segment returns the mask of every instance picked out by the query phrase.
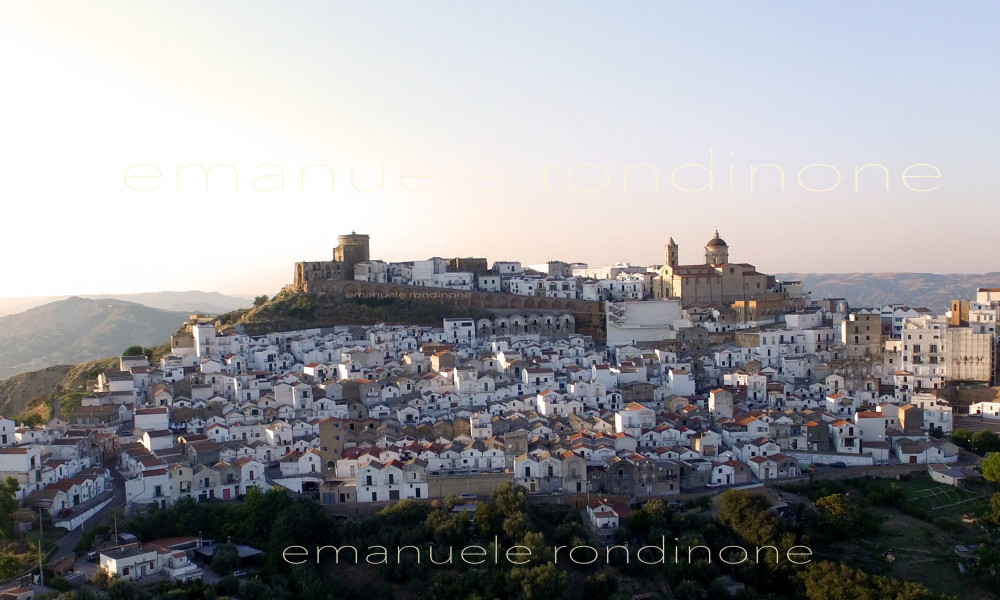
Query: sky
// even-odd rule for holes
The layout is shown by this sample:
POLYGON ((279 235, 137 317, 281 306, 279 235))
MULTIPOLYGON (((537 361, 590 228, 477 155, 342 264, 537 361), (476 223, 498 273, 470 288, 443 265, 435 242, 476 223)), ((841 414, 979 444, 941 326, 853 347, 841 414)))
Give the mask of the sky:
POLYGON ((41 0, 0 8, 0 182, 0 297, 202 289, 242 295, 271 294, 291 281, 296 260, 330 260, 339 233, 369 233, 372 258, 395 261, 458 256, 485 257, 492 261, 662 264, 668 238, 679 243, 681 263, 702 262, 704 245, 718 227, 734 262, 750 262, 765 272, 1000 272, 997 254, 998 195, 1000 40, 993 31, 1000 9, 994 2, 532 2, 271 2, 239 1, 57 2, 41 0))

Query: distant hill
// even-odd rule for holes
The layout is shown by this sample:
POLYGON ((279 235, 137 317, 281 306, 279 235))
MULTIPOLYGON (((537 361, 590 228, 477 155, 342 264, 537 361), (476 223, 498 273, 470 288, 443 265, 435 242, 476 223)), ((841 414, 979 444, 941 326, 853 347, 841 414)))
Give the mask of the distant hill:
POLYGON ((1000 271, 983 274, 884 273, 851 273, 831 274, 809 273, 788 273, 776 275, 781 280, 801 280, 806 290, 811 291, 813 299, 832 297, 845 298, 852 307, 872 307, 895 303, 905 304, 914 307, 926 307, 936 312, 948 310, 951 300, 975 300, 977 287, 1000 287, 1000 271))
POLYGON ((180 328, 189 316, 189 312, 172 312, 114 299, 98 300, 73 297, 0 318, 0 379, 19 373, 55 365, 74 364, 105 357, 119 355, 130 345, 157 346, 169 340, 169 336, 180 328))
MULTIPOLYGON (((216 292, 188 291, 179 292, 171 291, 146 293, 130 294, 83 295, 78 297, 94 299, 105 299, 112 298, 144 305, 148 307, 171 311, 193 312, 215 314, 220 314, 243 308, 252 307, 252 298, 226 295, 216 292)), ((0 298, 0 317, 24 311, 49 303, 65 299, 70 296, 54 296, 50 297, 34 297, 0 298)))
POLYGON ((8 418, 36 414, 45 422, 52 416, 50 398, 67 392, 82 391, 87 388, 88 380, 94 378, 94 373, 119 367, 117 358, 107 358, 75 365, 58 365, 35 371, 25 372, 0 380, 0 415, 8 418))

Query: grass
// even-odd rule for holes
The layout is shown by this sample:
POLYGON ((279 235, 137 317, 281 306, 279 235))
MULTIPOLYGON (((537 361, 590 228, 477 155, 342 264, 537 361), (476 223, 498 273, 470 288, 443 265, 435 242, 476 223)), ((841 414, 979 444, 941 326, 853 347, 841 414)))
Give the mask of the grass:
POLYGON ((981 533, 978 528, 962 520, 966 515, 980 515, 989 508, 989 499, 978 492, 955 488, 934 482, 927 473, 917 473, 901 480, 866 478, 845 481, 854 500, 863 504, 877 491, 887 493, 894 488, 904 499, 895 507, 875 503, 871 508, 886 517, 879 534, 815 550, 822 557, 845 562, 869 571, 923 584, 934 592, 962 599, 1000 598, 997 588, 981 576, 960 573, 957 564, 960 559, 953 548, 960 543, 967 546, 977 542, 981 533), (895 558, 893 562, 886 561, 882 554, 891 548, 895 558))
POLYGON ((878 533, 847 541, 815 547, 816 558, 843 562, 868 571, 922 584, 934 592, 961 599, 1000 599, 1000 592, 987 574, 975 574, 966 562, 967 574, 961 574, 958 569, 960 558, 953 548, 959 544, 968 546, 981 541, 982 531, 967 516, 979 517, 990 508, 988 492, 954 488, 934 481, 927 473, 919 472, 898 480, 862 477, 834 482, 826 481, 786 487, 790 491, 807 495, 814 500, 830 493, 849 493, 853 504, 875 511, 886 518, 878 533), (895 560, 889 563, 883 555, 890 547, 895 560))
POLYGON ((961 575, 957 568, 958 557, 954 550, 956 544, 971 544, 975 539, 965 527, 953 533, 943 531, 933 525, 902 513, 894 509, 889 509, 881 534, 858 545, 856 559, 863 559, 869 567, 877 566, 882 573, 904 580, 922 583, 934 592, 951 595, 961 599, 988 598, 998 598, 995 590, 983 581, 969 575, 961 575), (891 547, 895 560, 887 563, 881 554, 891 547))

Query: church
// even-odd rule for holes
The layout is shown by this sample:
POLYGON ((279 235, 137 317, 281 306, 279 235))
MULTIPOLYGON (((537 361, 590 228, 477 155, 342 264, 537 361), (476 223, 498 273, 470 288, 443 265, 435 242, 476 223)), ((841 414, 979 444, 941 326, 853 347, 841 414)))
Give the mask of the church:
POLYGON ((715 235, 705 246, 705 264, 679 265, 679 248, 671 237, 666 247, 666 264, 660 268, 652 283, 655 298, 679 298, 683 307, 713 304, 726 304, 742 300, 753 300, 771 291, 775 284, 774 277, 757 272, 755 265, 729 262, 729 247, 716 230, 715 235))

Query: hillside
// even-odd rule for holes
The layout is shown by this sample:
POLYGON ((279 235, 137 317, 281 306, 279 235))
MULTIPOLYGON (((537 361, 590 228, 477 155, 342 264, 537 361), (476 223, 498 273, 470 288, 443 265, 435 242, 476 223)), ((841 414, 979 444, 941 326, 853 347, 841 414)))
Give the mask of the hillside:
POLYGON ((809 273, 786 273, 776 275, 781 280, 801 280, 814 299, 838 297, 847 299, 852 307, 871 307, 894 303, 904 304, 915 307, 926 307, 936 312, 947 310, 952 300, 974 300, 977 287, 1000 287, 1000 271, 984 274, 885 273, 851 273, 831 274, 809 273))
POLYGON ((0 415, 7 417, 29 414, 38 414, 46 421, 50 416, 46 401, 56 394, 72 391, 80 391, 100 370, 118 368, 118 358, 106 358, 75 365, 58 365, 35 371, 20 373, 0 381, 0 415))
POLYGON ((189 313, 164 311, 120 300, 95 300, 73 297, 68 299, 51 303, 20 313, 0 318, 0 379, 23 372, 63 364, 74 364, 109 356, 116 356, 131 345, 156 346, 165 342, 189 317, 189 313))
MULTIPOLYGON (((111 298, 144 305, 148 307, 171 311, 193 312, 215 314, 219 314, 242 308, 249 308, 252 304, 252 299, 243 297, 226 295, 216 292, 188 291, 179 292, 171 291, 130 294, 81 295, 82 298, 99 299, 107 299, 111 298)), ((67 299, 70 296, 53 296, 49 297, 26 297, 0 298, 0 317, 24 311, 53 302, 67 299)))
POLYGON ((343 296, 327 294, 308 295, 299 293, 283 292, 267 303, 248 311, 239 311, 220 317, 220 324, 237 323, 243 325, 249 335, 259 335, 267 332, 344 325, 370 325, 374 323, 417 325, 440 327, 443 319, 464 317, 475 318, 494 316, 486 310, 467 307, 454 307, 441 304, 409 301, 392 298, 347 298, 343 296))

